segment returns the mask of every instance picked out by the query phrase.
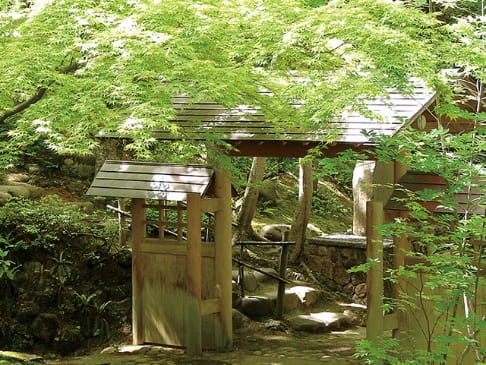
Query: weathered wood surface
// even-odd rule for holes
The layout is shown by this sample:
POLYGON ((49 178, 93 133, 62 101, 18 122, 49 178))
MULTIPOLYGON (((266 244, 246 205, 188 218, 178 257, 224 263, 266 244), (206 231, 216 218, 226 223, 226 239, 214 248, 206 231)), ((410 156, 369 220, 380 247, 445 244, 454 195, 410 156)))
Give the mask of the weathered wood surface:
POLYGON ((93 195, 119 197, 178 201, 187 200, 187 193, 196 193, 203 195, 207 192, 214 174, 214 170, 202 165, 184 165, 138 162, 116 161, 106 161, 101 168, 88 190, 87 195, 93 195))
POLYGON ((143 238, 145 235, 145 227, 143 223, 145 212, 143 205, 144 201, 140 199, 134 199, 132 202, 132 247, 132 301, 133 343, 136 345, 144 343, 145 339, 144 333, 143 304, 144 279, 143 268, 143 253, 142 248, 143 238))
POLYGON ((214 189, 216 198, 220 199, 220 209, 215 212, 215 235, 216 255, 214 263, 215 267, 214 283, 220 292, 221 310, 219 314, 220 326, 214 328, 216 334, 215 339, 217 349, 221 351, 230 350, 232 347, 233 330, 232 323, 232 285, 231 281, 232 265, 232 247, 231 243, 232 239, 232 215, 231 198, 232 194, 231 187, 231 176, 229 171, 220 169, 215 170, 215 185, 214 189))
MULTIPOLYGON (((445 319, 454 317, 463 318, 466 314, 463 301, 459 300, 457 308, 453 305, 443 310, 437 308, 434 296, 441 296, 445 298, 445 291, 438 289, 432 290, 425 285, 429 279, 427 274, 418 272, 415 278, 408 277, 404 279, 403 294, 409 298, 407 302, 416 304, 407 306, 400 315, 397 329, 395 335, 404 351, 411 350, 433 350, 437 345, 438 336, 449 334, 449 327, 445 325, 445 319)), ((446 365, 473 365, 479 363, 473 351, 474 347, 466 348, 465 344, 459 340, 461 334, 467 336, 468 331, 463 321, 459 320, 455 325, 458 330, 453 333, 458 339, 450 345, 446 365)), ((480 284, 472 306, 476 305, 476 313, 480 321, 486 314, 486 290, 484 278, 480 278, 480 284)), ((476 338, 479 342, 478 346, 482 347, 486 346, 486 339, 483 328, 480 328, 476 338)))
MULTIPOLYGON (((447 191, 448 187, 447 183, 444 178, 438 175, 414 171, 410 170, 399 179, 398 186, 393 192, 391 198, 385 206, 386 210, 408 210, 403 201, 407 196, 405 190, 412 192, 419 192, 426 189, 447 191)), ((467 210, 471 213, 480 214, 485 214, 485 192, 486 178, 476 180, 476 186, 457 192, 453 195, 454 199, 457 204, 457 209, 460 214, 467 210)), ((422 202, 422 204, 432 211, 439 213, 444 213, 451 212, 442 206, 438 200, 427 202, 422 202)))
POLYGON ((371 261, 371 265, 367 275, 368 304, 367 327, 367 339, 371 341, 377 341, 379 337, 383 335, 384 327, 383 302, 384 289, 383 276, 383 238, 376 226, 382 225, 384 221, 383 206, 382 202, 368 201, 367 206, 367 259, 371 261))
MULTIPOLYGON (((186 96, 176 96, 172 100, 176 115, 173 124, 180 127, 187 138, 194 139, 204 139, 208 133, 229 141, 246 140, 279 141, 321 141, 331 134, 336 133, 336 142, 362 143, 369 142, 369 138, 362 135, 361 130, 373 131, 391 136, 406 124, 410 123, 428 107, 433 102, 434 94, 418 83, 408 96, 391 89, 388 96, 364 102, 370 114, 365 116, 355 112, 347 112, 326 124, 319 129, 310 131, 300 128, 277 130, 272 124, 267 122, 260 108, 247 105, 242 105, 231 108, 209 101, 194 101, 186 96)), ((171 139, 176 138, 167 131, 154 131, 154 137, 161 139, 171 139)), ((296 109, 302 107, 302 103, 293 103, 296 109)), ((272 95, 262 90, 261 95, 272 95)))

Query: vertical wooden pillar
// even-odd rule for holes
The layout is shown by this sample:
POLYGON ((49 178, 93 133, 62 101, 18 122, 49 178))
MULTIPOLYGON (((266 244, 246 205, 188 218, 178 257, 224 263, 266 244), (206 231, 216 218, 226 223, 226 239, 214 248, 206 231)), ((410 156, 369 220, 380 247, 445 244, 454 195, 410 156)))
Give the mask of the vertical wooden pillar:
MULTIPOLYGON (((284 304, 285 292, 285 282, 278 281, 277 301, 276 310, 276 315, 277 319, 282 319, 283 317, 284 304)), ((281 251, 279 269, 279 276, 285 279, 286 275, 286 271, 288 260, 288 256, 289 246, 290 245, 286 244, 281 246, 281 251)), ((289 231, 283 233, 282 237, 282 241, 288 241, 290 232, 289 231)))
MULTIPOLYGON (((394 238, 393 261, 393 268, 397 269, 401 266, 405 266, 405 257, 407 253, 411 250, 411 244, 408 235, 404 234, 400 236, 394 238)), ((401 292, 405 290, 407 284, 407 280, 404 276, 399 276, 397 282, 393 284, 393 297, 398 300, 401 292)), ((393 336, 395 337, 398 331, 406 325, 407 321, 407 315, 405 311, 398 309, 394 309, 397 314, 397 324, 398 328, 393 330, 393 336)), ((404 218, 409 214, 403 210, 398 213, 398 217, 404 218)))
POLYGON ((383 206, 383 202, 368 201, 367 206, 367 261, 372 263, 367 275, 368 306, 367 327, 367 339, 373 341, 383 334, 384 328, 383 301, 384 286, 383 285, 383 238, 376 228, 377 225, 381 225, 384 221, 383 206))
POLYGON ((188 299, 185 316, 185 325, 187 354, 190 356, 199 356, 202 352, 202 343, 201 300, 202 290, 201 286, 202 278, 202 254, 201 231, 201 199, 198 193, 189 193, 187 196, 187 223, 188 231, 186 264, 188 299))
POLYGON ((141 245, 145 237, 146 230, 145 227, 145 214, 144 199, 133 199, 131 208, 132 216, 132 316, 133 338, 133 345, 144 344, 143 306, 143 302, 142 298, 143 294, 143 284, 144 280, 143 275, 143 267, 141 245))
POLYGON ((216 334, 216 345, 218 351, 227 351, 231 349, 232 345, 232 246, 232 223, 231 194, 231 176, 228 170, 217 169, 215 173, 215 196, 220 199, 220 207, 215 213, 215 272, 216 284, 220 291, 220 298, 221 310, 220 314, 222 326, 220 332, 216 334))

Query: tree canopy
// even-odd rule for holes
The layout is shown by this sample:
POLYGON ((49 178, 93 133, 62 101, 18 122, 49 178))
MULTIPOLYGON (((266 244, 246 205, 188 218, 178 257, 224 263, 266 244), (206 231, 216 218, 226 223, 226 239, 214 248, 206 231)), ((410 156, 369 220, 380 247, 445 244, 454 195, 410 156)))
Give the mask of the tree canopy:
MULTIPOLYGON (((386 88, 393 87, 406 91, 411 78, 417 77, 426 81, 429 87, 437 91, 444 104, 442 111, 454 117, 457 110, 451 107, 453 93, 440 69, 454 67, 471 79, 485 81, 486 56, 484 15, 476 2, 435 2, 438 12, 425 13, 421 8, 425 5, 385 0, 208 0, 202 1, 180 0, 163 1, 155 0, 108 1, 76 0, 1 0, 0 27, 0 119, 1 123, 0 160, 3 167, 15 163, 15 154, 37 142, 61 153, 89 153, 96 144, 94 137, 101 132, 115 131, 133 138, 132 148, 142 157, 155 142, 149 134, 152 128, 173 128, 168 122, 174 114, 170 101, 171 96, 184 93, 196 100, 208 99, 226 105, 250 104, 261 108, 273 123, 302 123, 308 128, 321 125, 348 106, 359 110, 366 98, 386 94, 386 88), (298 112, 288 105, 297 99, 306 103, 298 112), (270 90, 274 95, 266 98, 257 92, 263 88, 270 90), (294 83, 296 73, 308 82, 294 83)), ((478 109, 472 118, 485 119, 478 109)))

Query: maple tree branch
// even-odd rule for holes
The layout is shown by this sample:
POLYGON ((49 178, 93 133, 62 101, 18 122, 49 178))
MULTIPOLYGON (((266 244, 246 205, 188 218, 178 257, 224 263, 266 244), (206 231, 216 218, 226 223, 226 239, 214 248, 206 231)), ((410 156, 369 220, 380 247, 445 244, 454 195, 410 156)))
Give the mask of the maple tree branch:
MULTIPOLYGON (((0 123, 3 123, 6 119, 23 111, 43 98, 47 90, 47 87, 39 87, 35 93, 31 97, 16 105, 11 109, 4 112, 0 117, 0 123)), ((59 72, 63 74, 68 74, 73 72, 79 68, 79 63, 72 61, 70 64, 60 69, 59 72)), ((54 82, 52 81, 47 85, 50 85, 54 82)))

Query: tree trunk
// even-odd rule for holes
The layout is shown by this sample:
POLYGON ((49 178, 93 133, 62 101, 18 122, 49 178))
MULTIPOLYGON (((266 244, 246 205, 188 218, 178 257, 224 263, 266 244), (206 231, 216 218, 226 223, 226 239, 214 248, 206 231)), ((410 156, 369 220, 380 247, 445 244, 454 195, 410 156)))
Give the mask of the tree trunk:
POLYGON ((290 233, 290 239, 295 240, 296 244, 293 248, 289 258, 290 262, 295 263, 303 251, 305 238, 306 229, 308 224, 311 212, 312 198, 313 187, 312 182, 312 160, 301 160, 299 171, 299 199, 295 214, 294 216, 290 233))
POLYGON ((240 211, 239 212, 236 221, 237 226, 233 238, 233 242, 240 240, 250 239, 263 240, 253 229, 251 224, 255 214, 256 206, 260 190, 260 182, 262 181, 265 170, 267 158, 265 157, 254 157, 251 168, 240 211))

